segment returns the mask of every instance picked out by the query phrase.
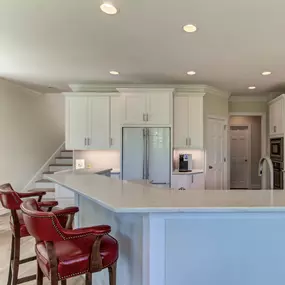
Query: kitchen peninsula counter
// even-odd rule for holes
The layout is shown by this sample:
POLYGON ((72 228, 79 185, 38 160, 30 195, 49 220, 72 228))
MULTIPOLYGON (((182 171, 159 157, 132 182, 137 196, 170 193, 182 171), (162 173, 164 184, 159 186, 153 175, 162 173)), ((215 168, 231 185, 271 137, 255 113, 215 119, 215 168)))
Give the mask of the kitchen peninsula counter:
MULTIPOLYGON (((79 227, 100 224, 108 224, 112 226, 112 235, 118 239, 120 246, 120 255, 117 272, 117 285, 165 285, 188 284, 203 285, 216 284, 223 285, 282 284, 284 280, 285 248, 285 191, 259 190, 193 190, 181 191, 159 188, 146 184, 116 180, 105 176, 93 174, 78 174, 70 172, 48 175, 49 179, 58 185, 75 194, 75 203, 80 209, 76 222, 79 227)), ((94 283, 99 285, 108 284, 108 273, 104 271, 93 276, 94 283)))

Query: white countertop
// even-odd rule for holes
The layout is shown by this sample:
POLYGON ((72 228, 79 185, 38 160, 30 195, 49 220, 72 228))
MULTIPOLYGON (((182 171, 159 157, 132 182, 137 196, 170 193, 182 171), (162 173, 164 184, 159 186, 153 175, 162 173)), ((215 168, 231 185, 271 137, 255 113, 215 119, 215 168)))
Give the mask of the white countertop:
POLYGON ((202 169, 194 169, 190 172, 191 171, 187 172, 179 172, 179 170, 177 169, 175 170, 173 170, 172 175, 191 175, 204 173, 204 170, 202 169))
MULTIPOLYGON (((150 212, 176 212, 213 211, 285 211, 285 191, 279 190, 272 191, 270 190, 195 190, 179 191, 171 189, 161 189, 148 184, 144 185, 135 183, 112 179, 99 175, 81 174, 70 172, 47 175, 47 178, 54 182, 73 190, 75 192, 115 212, 139 212, 143 213, 150 212)), ((97 170, 101 172, 105 171, 101 169, 97 170)))

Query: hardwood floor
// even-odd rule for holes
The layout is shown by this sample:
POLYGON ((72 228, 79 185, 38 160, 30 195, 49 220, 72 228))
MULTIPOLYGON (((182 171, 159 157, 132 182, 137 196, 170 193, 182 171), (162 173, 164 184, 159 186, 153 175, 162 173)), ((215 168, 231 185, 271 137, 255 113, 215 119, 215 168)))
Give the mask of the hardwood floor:
MULTIPOLYGON (((0 215, 0 285, 6 285, 7 281, 9 265, 10 252, 11 234, 9 224, 9 215, 0 215)), ((35 255, 34 250, 34 242, 33 238, 29 237, 27 238, 21 239, 21 259, 35 255)), ((30 262, 26 264, 20 265, 20 278, 27 275, 36 274, 36 261, 30 262)), ((80 276, 66 280, 68 285, 79 285, 84 284, 84 279, 80 276)), ((36 281, 33 281, 22 284, 29 285, 36 285, 36 281)), ((44 279, 44 285, 50 284, 47 278, 44 279)))

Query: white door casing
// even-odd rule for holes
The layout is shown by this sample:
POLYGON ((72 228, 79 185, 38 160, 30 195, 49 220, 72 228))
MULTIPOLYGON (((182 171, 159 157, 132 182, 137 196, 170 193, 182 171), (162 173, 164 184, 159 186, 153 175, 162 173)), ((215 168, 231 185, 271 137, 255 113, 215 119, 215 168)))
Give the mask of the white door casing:
POLYGON ((213 190, 221 190, 225 189, 226 182, 225 169, 225 163, 224 158, 225 160, 227 156, 226 143, 226 120, 224 119, 209 117, 207 121, 207 137, 206 160, 206 189, 213 190))
POLYGON ((231 188, 235 188, 246 189, 250 188, 251 183, 250 182, 251 173, 250 160, 251 155, 250 152, 250 131, 249 126, 230 126, 230 156, 231 174, 231 178, 230 180, 231 184, 231 188))

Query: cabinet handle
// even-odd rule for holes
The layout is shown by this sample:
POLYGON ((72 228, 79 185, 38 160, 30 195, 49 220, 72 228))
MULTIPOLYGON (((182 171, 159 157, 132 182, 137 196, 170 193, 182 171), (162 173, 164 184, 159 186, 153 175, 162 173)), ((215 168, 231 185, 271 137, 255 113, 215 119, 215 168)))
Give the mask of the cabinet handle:
POLYGON ((191 146, 191 138, 189 136, 188 141, 189 146, 191 146))
POLYGON ((194 182, 194 175, 192 175, 192 185, 194 182))
POLYGON ((84 140, 84 144, 86 147, 87 143, 87 138, 85 138, 84 140))
POLYGON ((143 113, 143 121, 145 121, 145 113, 143 113))
POLYGON ((276 127, 275 125, 273 129, 274 131, 275 133, 276 131, 276 127))
POLYGON ((186 146, 188 146, 188 138, 186 136, 186 146))
POLYGON ((91 143, 91 139, 89 137, 87 140, 88 142, 89 147, 91 143))
POLYGON ((146 113, 146 121, 148 121, 148 113, 146 113))
POLYGON ((114 145, 113 144, 113 140, 114 139, 110 138, 110 146, 114 145))

